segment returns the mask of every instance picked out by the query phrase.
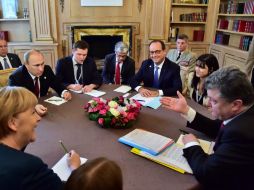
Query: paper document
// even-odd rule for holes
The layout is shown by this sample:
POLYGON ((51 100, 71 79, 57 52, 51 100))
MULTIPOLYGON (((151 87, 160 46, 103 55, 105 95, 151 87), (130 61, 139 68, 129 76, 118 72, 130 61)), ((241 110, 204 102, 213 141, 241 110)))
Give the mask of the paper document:
POLYGON ((161 153, 155 156, 156 155, 152 155, 144 151, 139 150, 134 148, 131 150, 131 152, 141 156, 149 159, 165 166, 175 170, 181 173, 187 172, 192 174, 193 173, 186 159, 183 155, 183 151, 181 147, 178 145, 174 143, 166 149, 161 153))
MULTIPOLYGON (((65 154, 52 168, 54 172, 55 173, 59 176, 62 181, 67 181, 67 180, 71 174, 72 171, 71 170, 68 166, 67 163, 67 158, 68 154, 65 154)), ((88 159, 84 158, 80 157, 81 163, 82 164, 84 164, 87 160, 88 159)))
POLYGON ((45 100, 43 101, 56 105, 60 105, 66 102, 68 102, 62 98, 55 96, 52 97, 45 100))
POLYGON ((131 98, 131 99, 135 99, 136 100, 141 104, 144 106, 153 108, 154 109, 160 108, 158 107, 161 105, 160 100, 161 97, 160 96, 158 97, 144 97, 140 94, 139 93, 137 94, 132 97, 131 98))
POLYGON ((118 139, 119 141, 120 142, 145 151, 151 154, 156 155, 163 151, 163 150, 169 146, 173 143, 173 140, 167 137, 157 134, 147 131, 140 129, 135 129, 126 135, 118 139))
MULTIPOLYGON (((213 153, 213 149, 215 142, 211 141, 204 140, 202 139, 198 139, 200 144, 200 145, 204 151, 204 152, 208 154, 212 154, 213 153)), ((182 141, 182 139, 184 135, 182 134, 181 134, 178 139, 176 143, 182 146, 183 147, 184 145, 182 141)))
POLYGON ((123 85, 119 87, 114 90, 115 92, 126 93, 130 91, 131 89, 131 87, 126 85, 123 85))
POLYGON ((99 97, 105 94, 106 94, 106 92, 95 90, 90 91, 92 92, 83 93, 94 97, 99 97))
POLYGON ((82 94, 83 92, 82 88, 81 90, 77 90, 69 89, 70 91, 75 93, 82 94))

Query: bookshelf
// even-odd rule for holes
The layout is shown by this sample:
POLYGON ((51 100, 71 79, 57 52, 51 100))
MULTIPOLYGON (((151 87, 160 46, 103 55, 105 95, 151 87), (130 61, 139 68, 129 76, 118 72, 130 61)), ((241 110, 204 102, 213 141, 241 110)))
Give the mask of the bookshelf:
POLYGON ((245 72, 250 75, 252 67, 249 63, 254 64, 254 60, 250 60, 253 59, 250 55, 251 51, 254 51, 254 50, 250 48, 253 40, 254 32, 254 0, 220 0, 217 6, 217 25, 215 26, 214 37, 214 42, 211 46, 210 51, 218 57, 221 66, 235 65, 245 72))

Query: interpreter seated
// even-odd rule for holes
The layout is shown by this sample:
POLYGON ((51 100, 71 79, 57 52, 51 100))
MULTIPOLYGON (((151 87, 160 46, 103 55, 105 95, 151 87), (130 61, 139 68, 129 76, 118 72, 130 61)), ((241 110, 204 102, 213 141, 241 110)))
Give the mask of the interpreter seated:
MULTIPOLYGON (((12 87, 8 86, 0 89, 0 106, 2 111, 0 113, 0 186, 2 190, 22 190, 20 189, 29 190, 63 190, 63 183, 56 173, 54 173, 39 157, 23 152, 22 149, 27 146, 30 142, 34 142, 36 139, 36 128, 41 118, 37 113, 34 106, 37 104, 37 98, 32 92, 22 87, 12 87)), ((68 153, 66 162, 71 170, 74 170, 80 166, 80 156, 73 150, 68 153)))
POLYGON ((150 58, 144 61, 143 62, 140 69, 131 81, 130 86, 141 94, 142 96, 147 97, 164 96, 162 95, 169 96, 175 96, 177 91, 182 91, 182 85, 180 75, 180 67, 166 58, 165 45, 163 41, 159 40, 155 40, 150 42, 149 46, 150 58), (143 82, 143 86, 139 85, 143 82), (154 89, 148 89, 152 87, 154 89))

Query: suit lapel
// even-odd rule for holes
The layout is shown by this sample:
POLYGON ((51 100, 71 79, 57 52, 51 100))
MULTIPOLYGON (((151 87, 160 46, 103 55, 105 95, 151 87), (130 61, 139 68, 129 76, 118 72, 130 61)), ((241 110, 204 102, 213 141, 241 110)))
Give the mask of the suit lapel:
POLYGON ((31 89, 32 92, 34 92, 34 82, 27 69, 25 65, 23 65, 22 74, 23 72, 24 77, 24 81, 27 85, 28 89, 31 89))

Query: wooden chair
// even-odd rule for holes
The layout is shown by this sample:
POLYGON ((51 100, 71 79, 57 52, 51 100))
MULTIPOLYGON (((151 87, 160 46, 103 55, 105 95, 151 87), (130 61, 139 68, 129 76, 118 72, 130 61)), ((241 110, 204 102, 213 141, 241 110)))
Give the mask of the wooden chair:
POLYGON ((8 85, 8 80, 11 73, 17 69, 18 68, 9 68, 11 69, 0 70, 0 87, 3 87, 8 85))

